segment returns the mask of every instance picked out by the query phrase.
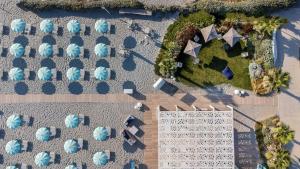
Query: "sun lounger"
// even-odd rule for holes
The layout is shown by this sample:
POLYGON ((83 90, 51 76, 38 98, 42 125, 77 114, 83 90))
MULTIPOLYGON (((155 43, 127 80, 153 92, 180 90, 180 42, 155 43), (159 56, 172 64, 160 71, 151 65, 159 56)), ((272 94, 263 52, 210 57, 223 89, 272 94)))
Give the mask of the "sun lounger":
POLYGON ((50 157, 50 161, 48 162, 52 163, 55 163, 56 161, 56 156, 55 152, 51 152, 49 153, 50 157))
POLYGON ((245 52, 241 53, 241 55, 242 58, 246 58, 250 55, 249 54, 248 52, 245 52))
POLYGON ((137 140, 134 135, 133 135, 128 131, 125 129, 124 129, 121 134, 122 134, 122 135, 124 139, 128 144, 132 146, 133 145, 135 144, 137 140))
POLYGON ((58 25, 54 24, 53 29, 51 33, 54 34, 58 34, 58 25))
POLYGON ((32 26, 31 24, 26 24, 24 32, 26 34, 31 34, 32 26))
POLYGON ((127 57, 129 55, 129 51, 126 49, 122 48, 118 50, 118 54, 122 57, 127 57))
POLYGON ((129 88, 123 90, 124 94, 133 94, 133 89, 127 89, 129 88))
POLYGON ((108 80, 112 79, 111 78, 111 69, 110 68, 106 68, 108 72, 107 79, 108 80))
POLYGON ((109 160, 110 162, 111 156, 110 154, 111 154, 109 150, 106 150, 104 151, 108 158, 108 162, 109 160))
POLYGON ((4 30, 4 26, 1 22, 0 24, 0 35, 3 35, 4 30))
POLYGON ((136 126, 132 125, 126 129, 133 135, 137 135, 136 134, 139 130, 136 126))
POLYGON ((81 163, 77 163, 76 165, 77 169, 83 169, 83 164, 81 163))
POLYGON ((82 138, 78 138, 77 140, 78 146, 79 144, 79 149, 83 149, 84 140, 82 138))
POLYGON ((94 75, 95 69, 91 69, 90 73, 90 77, 93 78, 95 78, 95 73, 94 75))
POLYGON ((30 70, 27 68, 25 68, 24 71, 25 79, 29 79, 30 75, 30 70))
POLYGON ((54 69, 51 69, 52 76, 52 80, 56 80, 57 78, 57 71, 54 67, 54 69))
POLYGON ((80 56, 78 57, 84 57, 84 53, 85 55, 84 51, 84 47, 80 47, 80 56))
POLYGON ((28 165, 24 163, 21 163, 21 165, 20 169, 28 169, 28 165))
POLYGON ((3 52, 3 46, 1 44, 0 49, 0 56, 2 56, 3 52))
POLYGON ((111 128, 109 127, 105 127, 107 131, 109 138, 111 135, 111 128))
POLYGON ((78 115, 79 117, 80 123, 84 125, 85 125, 85 118, 84 114, 80 114, 78 115))
POLYGON ((51 137, 55 137, 57 132, 57 131, 56 127, 52 126, 50 128, 51 137))
POLYGON ((3 69, 0 69, 0 79, 4 78, 3 77, 4 71, 3 69))
POLYGON ((22 119, 23 119, 24 124, 28 126, 30 125, 31 117, 27 115, 23 115, 22 119))
POLYGON ((30 56, 31 48, 30 46, 26 46, 25 48, 25 52, 24 55, 29 57, 30 56))
POLYGON ((83 80, 84 80, 85 74, 85 70, 84 69, 80 69, 80 79, 83 80))
POLYGON ((80 30, 81 28, 80 33, 83 37, 84 36, 86 32, 86 25, 85 24, 81 24, 80 28, 81 26, 80 30))
POLYGON ((124 124, 126 127, 130 126, 135 119, 135 117, 131 115, 130 115, 125 119, 124 124))
POLYGON ((59 55, 59 50, 57 45, 53 45, 53 56, 55 56, 59 55))
POLYGON ((29 142, 26 140, 22 140, 22 146, 21 150, 27 152, 28 150, 28 146, 29 142))

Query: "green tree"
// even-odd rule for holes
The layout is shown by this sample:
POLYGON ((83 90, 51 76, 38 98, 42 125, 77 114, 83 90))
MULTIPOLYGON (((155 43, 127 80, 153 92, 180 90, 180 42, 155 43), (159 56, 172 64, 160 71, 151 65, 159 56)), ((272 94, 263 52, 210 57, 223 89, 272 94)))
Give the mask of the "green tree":
POLYGON ((282 19, 275 18, 271 18, 271 19, 260 20, 258 21, 254 21, 254 27, 253 25, 254 30, 258 31, 257 32, 262 34, 264 38, 267 35, 271 36, 273 31, 277 28, 281 26, 282 24, 286 23, 286 21, 282 19))
POLYGON ((172 58, 166 58, 162 60, 159 64, 159 71, 161 75, 168 78, 174 75, 177 69, 176 65, 176 61, 172 58))
POLYGON ((290 156, 288 151, 286 150, 279 150, 276 154, 276 160, 274 161, 275 165, 275 168, 278 169, 285 169, 289 168, 290 164, 290 156))
POLYGON ((295 135, 294 131, 291 131, 289 127, 290 126, 288 126, 284 124, 281 125, 277 127, 273 128, 272 127, 273 138, 277 140, 282 144, 284 145, 287 144, 294 139, 294 135, 295 135))
POLYGON ((274 79, 274 90, 278 92, 278 93, 280 92, 282 87, 284 88, 288 88, 289 86, 290 76, 288 72, 282 72, 281 70, 277 70, 279 71, 276 71, 274 79))

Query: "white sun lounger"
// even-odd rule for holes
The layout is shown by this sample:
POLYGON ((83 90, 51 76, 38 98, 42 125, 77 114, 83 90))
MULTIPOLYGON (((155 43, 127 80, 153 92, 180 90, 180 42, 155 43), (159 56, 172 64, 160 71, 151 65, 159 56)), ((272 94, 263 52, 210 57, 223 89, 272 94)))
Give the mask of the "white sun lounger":
POLYGON ((22 140, 22 146, 21 150, 27 152, 28 150, 28 146, 29 142, 26 140, 22 140))
POLYGON ((105 127, 108 133, 109 138, 111 135, 111 127, 105 127))
POLYGON ((30 75, 30 70, 27 68, 25 68, 24 71, 25 79, 29 79, 30 75))
POLYGON ((83 138, 79 138, 78 137, 77 142, 79 146, 79 149, 83 149, 83 145, 84 141, 83 138))
POLYGON ((30 46, 26 46, 25 48, 25 52, 24 55, 28 57, 29 57, 31 51, 31 47, 30 46))
POLYGON ((91 69, 90 73, 90 77, 93 78, 95 78, 95 74, 94 73, 95 69, 91 69))
POLYGON ((54 67, 54 69, 51 69, 52 76, 52 80, 56 80, 57 78, 57 71, 54 67))
POLYGON ((0 35, 3 35, 4 30, 4 26, 3 23, 0 23, 0 35))
POLYGON ((24 163, 21 163, 21 168, 19 169, 28 169, 28 165, 24 163))
POLYGON ((109 150, 106 150, 104 151, 108 158, 108 162, 109 160, 110 162, 111 156, 110 154, 111 154, 109 150))
POLYGON ((84 51, 84 47, 80 47, 80 53, 79 57, 84 57, 84 53, 85 55, 84 51))
POLYGON ((55 137, 57 132, 57 131, 56 127, 52 126, 50 126, 50 129, 51 137, 55 137))
POLYGON ((108 75, 107 80, 110 80, 111 78, 111 69, 110 68, 106 68, 108 72, 108 75))
POLYGON ((50 157, 50 161, 48 162, 52 163, 55 163, 56 159, 56 155, 55 152, 51 152, 49 153, 50 157))
POLYGON ((0 58, 2 56, 3 52, 3 46, 1 44, 0 49, 0 58))
POLYGON ((59 50, 57 45, 53 45, 53 56, 55 56, 59 55, 59 50))
POLYGON ((85 24, 81 24, 80 27, 80 33, 83 37, 85 35, 86 31, 86 25, 85 24))
POLYGON ((30 124, 31 117, 27 115, 23 115, 22 118, 25 125, 29 126, 30 124))
POLYGON ((26 24, 25 28, 24 33, 29 35, 31 33, 32 29, 32 25, 30 24, 26 24))
POLYGON ((79 116, 80 123, 83 125, 85 125, 85 116, 86 115, 82 114, 77 115, 79 116))
POLYGON ((85 74, 85 70, 84 69, 80 69, 80 79, 83 80, 84 80, 85 74))
POLYGON ((53 29, 54 30, 50 33, 54 34, 58 34, 58 25, 54 24, 53 29))

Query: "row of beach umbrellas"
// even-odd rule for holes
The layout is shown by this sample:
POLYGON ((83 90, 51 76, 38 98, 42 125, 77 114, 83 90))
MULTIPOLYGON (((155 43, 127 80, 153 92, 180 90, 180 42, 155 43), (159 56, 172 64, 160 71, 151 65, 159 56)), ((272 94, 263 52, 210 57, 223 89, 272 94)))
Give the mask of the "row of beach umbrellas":
MULTIPOLYGON (((10 70, 8 74, 11 81, 20 81, 25 79, 24 69, 23 71, 20 67, 15 67, 11 69, 10 70)), ((50 68, 46 67, 42 67, 38 70, 37 75, 39 79, 44 81, 48 81, 52 79, 53 73, 50 68)), ((98 80, 107 80, 109 77, 109 69, 104 67, 102 67, 100 66, 95 69, 93 73, 94 73, 95 78, 98 80)), ((69 81, 76 81, 80 80, 81 76, 80 69, 76 67, 72 67, 67 70, 66 75, 69 81)))
MULTIPOLYGON (((24 19, 16 19, 11 22, 11 27, 12 31, 19 33, 20 33, 24 32, 26 27, 26 23, 24 19)), ((55 27, 55 25, 53 21, 49 19, 44 19, 40 24, 40 30, 45 33, 50 33, 54 31, 55 27)), ((105 20, 101 19, 96 21, 94 27, 97 32, 102 33, 107 33, 109 30, 110 23, 105 20)), ((78 20, 73 20, 75 19, 71 20, 67 23, 67 28, 70 33, 78 33, 81 31, 82 27, 82 26, 78 20)))
MULTIPOLYGON (((10 54, 14 56, 15 58, 19 58, 25 55, 25 47, 23 46, 19 43, 15 43, 11 45, 9 49, 10 54)), ((43 43, 39 46, 38 50, 39 54, 43 57, 47 57, 46 58, 53 56, 54 52, 53 45, 51 45, 48 43, 43 43)), ((99 57, 107 57, 109 54, 109 46, 105 44, 101 43, 96 44, 96 45, 94 49, 94 53, 99 57)), ((70 44, 67 48, 67 50, 66 51, 68 56, 74 58, 79 57, 82 53, 81 47, 76 44, 70 44)))

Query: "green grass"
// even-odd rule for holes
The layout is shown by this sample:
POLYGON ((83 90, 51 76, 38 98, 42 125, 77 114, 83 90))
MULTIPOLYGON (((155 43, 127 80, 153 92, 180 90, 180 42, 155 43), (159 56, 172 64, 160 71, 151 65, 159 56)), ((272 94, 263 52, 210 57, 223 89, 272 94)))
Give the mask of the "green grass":
POLYGON ((184 83, 184 84, 203 87, 213 85, 221 84, 225 83, 228 84, 245 89, 251 89, 251 84, 249 75, 248 70, 248 66, 251 60, 240 57, 241 49, 238 43, 234 48, 234 49, 227 53, 223 47, 225 42, 218 40, 214 40, 204 45, 203 45, 199 55, 200 61, 200 65, 194 65, 192 57, 185 55, 182 56, 182 60, 184 67, 178 71, 179 74, 178 79, 179 81, 184 83), (234 74, 233 80, 227 80, 222 73, 222 71, 228 65, 234 74))

